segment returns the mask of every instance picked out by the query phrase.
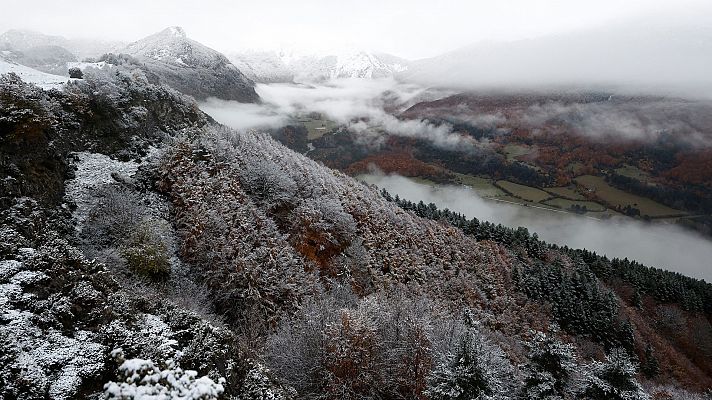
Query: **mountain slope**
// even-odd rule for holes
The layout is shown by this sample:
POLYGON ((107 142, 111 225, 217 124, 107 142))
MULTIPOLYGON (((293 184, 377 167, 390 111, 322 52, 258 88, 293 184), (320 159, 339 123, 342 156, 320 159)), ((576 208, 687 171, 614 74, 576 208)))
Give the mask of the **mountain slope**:
POLYGON ((669 25, 660 26, 641 24, 632 24, 575 32, 564 35, 543 37, 504 43, 488 43, 471 45, 436 57, 413 62, 410 69, 402 75, 403 79, 434 85, 464 88, 499 88, 544 87, 552 85, 581 87, 600 85, 615 87, 649 88, 658 91, 672 87, 684 90, 699 89, 698 85, 703 84, 706 89, 712 84, 707 72, 712 66, 712 33, 707 26, 694 27, 669 25))
POLYGON ((354 50, 337 55, 325 55, 303 54, 288 51, 276 52, 244 52, 231 55, 231 60, 244 68, 255 81, 264 83, 277 82, 289 82, 293 81, 308 83, 340 78, 353 78, 370 79, 391 77, 408 69, 408 61, 388 54, 354 50))
POLYGON ((189 369, 222 387, 199 398, 223 398, 438 399, 462 373, 472 385, 471 395, 507 399, 521 395, 541 399, 541 386, 559 398, 581 398, 610 389, 629 399, 650 399, 649 394, 675 393, 676 398, 693 399, 712 384, 710 319, 712 287, 704 282, 618 260, 547 246, 524 229, 509 229, 439 210, 433 205, 406 203, 285 148, 263 132, 240 133, 214 123, 189 97, 152 82, 138 70, 118 66, 103 74, 91 74, 59 91, 43 91, 12 76, 0 77, 0 150, 3 160, 0 205, 0 395, 7 398, 117 398, 116 384, 156 386, 156 381, 129 374, 134 368, 189 369), (640 360, 646 372, 637 374, 634 360, 640 360))
POLYGON ((19 64, 27 66, 50 74, 68 76, 68 63, 77 61, 76 56, 64 48, 59 46, 49 45, 43 45, 29 48, 21 51, 17 50, 0 50, 4 55, 6 59, 11 60, 19 64))
POLYGON ((59 89, 71 79, 65 76, 51 74, 34 69, 6 59, 0 54, 0 75, 11 73, 18 75, 23 81, 34 84, 44 89, 59 89))
POLYGON ((160 32, 130 44, 120 51, 136 58, 144 64, 165 83, 174 88, 199 100, 203 100, 209 97, 215 97, 226 100, 234 100, 242 102, 256 102, 260 100, 254 89, 254 83, 249 79, 222 54, 187 37, 182 28, 178 27, 170 27, 160 32))
POLYGON ((68 39, 61 36, 47 35, 42 33, 26 30, 9 30, 0 35, 0 50, 5 49, 24 51, 37 47, 48 46, 56 46, 64 48, 74 55, 76 58, 81 59, 88 57, 97 57, 104 53, 113 52, 124 45, 120 42, 85 39, 68 39))

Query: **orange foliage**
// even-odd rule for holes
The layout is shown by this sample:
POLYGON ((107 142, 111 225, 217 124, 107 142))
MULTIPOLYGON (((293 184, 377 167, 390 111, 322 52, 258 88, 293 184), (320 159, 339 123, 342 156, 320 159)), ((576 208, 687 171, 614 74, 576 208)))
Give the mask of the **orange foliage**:
POLYGON ((394 173, 404 176, 411 177, 420 177, 432 180, 438 182, 443 182, 452 178, 452 174, 442 168, 426 163, 415 158, 410 154, 406 152, 387 152, 373 155, 352 164, 346 169, 346 173, 352 175, 369 172, 373 165, 385 173, 389 174, 394 173))
POLYGON ((709 149, 705 150, 677 155, 678 165, 663 174, 666 177, 686 183, 695 184, 700 184, 712 186, 712 150, 709 149))

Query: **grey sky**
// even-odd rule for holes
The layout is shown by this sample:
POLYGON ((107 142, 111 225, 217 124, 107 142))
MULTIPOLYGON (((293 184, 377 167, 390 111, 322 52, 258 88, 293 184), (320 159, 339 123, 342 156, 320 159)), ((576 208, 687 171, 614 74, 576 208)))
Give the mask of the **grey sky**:
POLYGON ((23 28, 75 38, 93 38, 133 41, 171 25, 182 25, 191 37, 223 52, 245 49, 277 49, 283 46, 310 51, 324 51, 348 46, 388 52, 412 59, 433 56, 474 42, 516 40, 589 28, 631 19, 662 18, 672 20, 685 18, 683 14, 712 19, 708 0, 497 0, 441 0, 345 1, 323 0, 280 1, 274 0, 251 1, 205 0, 201 1, 147 0, 102 1, 90 0, 1 0, 0 31, 15 28, 23 28))

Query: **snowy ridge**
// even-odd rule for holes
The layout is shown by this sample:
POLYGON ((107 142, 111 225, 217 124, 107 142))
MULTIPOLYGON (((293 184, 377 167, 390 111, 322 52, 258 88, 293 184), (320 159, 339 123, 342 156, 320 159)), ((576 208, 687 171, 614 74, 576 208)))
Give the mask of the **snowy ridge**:
POLYGON ((230 58, 244 72, 253 80, 264 83, 279 82, 317 82, 341 78, 353 78, 370 79, 391 77, 408 69, 408 61, 388 54, 370 52, 361 50, 350 49, 338 54, 320 55, 284 50, 279 52, 269 51, 250 51, 232 54, 230 58))
POLYGON ((169 27, 162 31, 130 44, 124 48, 121 52, 139 58, 146 58, 166 63, 195 67, 207 67, 212 68, 217 66, 228 65, 234 68, 230 63, 228 59, 220 53, 198 42, 188 38, 184 30, 180 27, 169 27))
POLYGON ((200 101, 213 96, 225 100, 233 100, 250 103, 259 101, 259 97, 254 90, 254 83, 247 77, 221 53, 187 37, 185 31, 179 27, 169 27, 162 31, 130 44, 120 51, 141 61, 147 69, 158 76, 162 82, 185 94, 191 95, 200 101))
POLYGON ((39 87, 46 90, 53 89, 61 90, 62 86, 73 79, 62 76, 45 73, 32 68, 8 61, 0 57, 0 75, 10 73, 14 73, 20 77, 23 81, 34 84, 39 87))

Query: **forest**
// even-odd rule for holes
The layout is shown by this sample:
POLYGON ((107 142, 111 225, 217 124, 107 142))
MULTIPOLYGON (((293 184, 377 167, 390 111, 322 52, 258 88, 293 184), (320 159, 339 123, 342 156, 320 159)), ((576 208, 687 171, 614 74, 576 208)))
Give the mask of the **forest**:
MULTIPOLYGON (((170 389, 200 390, 204 398, 263 399, 542 399, 703 399, 712 384, 712 289, 708 283, 626 260, 608 259, 585 250, 549 245, 524 229, 499 226, 426 205, 401 200, 283 146, 267 132, 240 132, 220 125, 201 112, 193 100, 148 78, 141 70, 127 66, 84 76, 61 90, 44 91, 10 75, 0 78, 0 120, 2 167, 0 274, 0 394, 6 398, 123 398, 137 391, 160 394, 170 389)), ((511 168, 522 179, 548 179, 531 169, 511 168)), ((281 133, 286 139, 301 132, 286 130, 281 133)))

